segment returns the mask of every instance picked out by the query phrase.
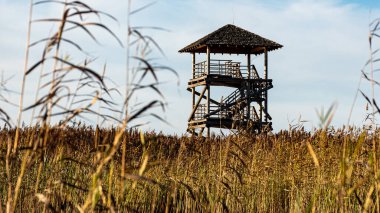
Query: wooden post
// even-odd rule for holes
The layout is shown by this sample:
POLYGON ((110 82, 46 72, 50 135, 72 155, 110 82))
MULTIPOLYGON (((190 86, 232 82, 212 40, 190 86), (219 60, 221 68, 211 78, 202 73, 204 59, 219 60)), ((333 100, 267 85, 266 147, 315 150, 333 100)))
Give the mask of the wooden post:
POLYGON ((250 98, 251 96, 251 86, 249 80, 250 78, 251 80, 251 56, 249 52, 247 55, 247 65, 248 77, 248 81, 246 86, 247 92, 247 113, 248 121, 247 125, 249 122, 251 114, 250 110, 251 108, 251 104, 250 106, 251 102, 250 98))
POLYGON ((195 52, 193 52, 192 55, 192 75, 193 75, 192 77, 194 80, 195 76, 195 66, 196 62, 195 59, 196 61, 195 56, 195 52))
MULTIPOLYGON (((195 56, 195 52, 193 52, 192 55, 192 78, 195 79, 195 71, 196 73, 195 67, 196 61, 195 56)), ((195 92, 196 92, 195 88, 196 87, 192 88, 192 110, 194 109, 195 105, 195 94, 196 96, 195 92)), ((193 136, 195 133, 195 129, 193 129, 192 132, 193 136)))
POLYGON ((262 124, 263 118, 263 103, 264 102, 260 101, 260 129, 262 124))
POLYGON ((247 64, 248 78, 249 80, 251 77, 251 55, 249 54, 247 54, 247 64))
MULTIPOLYGON (((264 76, 265 80, 268 80, 268 55, 267 48, 265 48, 264 51, 264 76)), ((267 113, 265 113, 265 122, 268 122, 268 115, 267 117, 268 110, 268 90, 266 90, 265 93, 265 104, 264 106, 265 110, 267 113)))
MULTIPOLYGON (((211 74, 210 73, 210 63, 211 59, 210 58, 210 47, 207 46, 207 75, 211 74)), ((208 84, 207 89, 207 107, 206 111, 207 109, 207 114, 211 113, 210 112, 210 87, 208 84)), ((210 135, 210 127, 207 127, 207 136, 209 139, 210 135)))
POLYGON ((206 104, 207 108, 207 114, 211 113, 210 112, 210 87, 208 84, 207 89, 207 106, 206 104))
MULTIPOLYGON (((194 80, 195 76, 195 62, 196 64, 195 57, 195 52, 193 52, 192 55, 192 77, 194 80)), ((195 103, 195 88, 196 87, 192 88, 192 107, 194 107, 195 103)))
POLYGON ((207 46, 207 75, 211 74, 210 73, 210 47, 207 46))
MULTIPOLYGON (((208 85, 207 88, 207 106, 206 104, 207 108, 207 113, 205 114, 209 114, 210 112, 210 85, 208 85)), ((209 139, 210 135, 210 127, 207 127, 207 136, 209 139)))

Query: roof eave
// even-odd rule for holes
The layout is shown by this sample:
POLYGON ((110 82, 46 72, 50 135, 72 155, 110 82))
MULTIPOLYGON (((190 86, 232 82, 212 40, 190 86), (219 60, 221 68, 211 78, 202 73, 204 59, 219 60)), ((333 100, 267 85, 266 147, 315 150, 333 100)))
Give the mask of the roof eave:
POLYGON ((259 47, 255 46, 238 46, 234 47, 229 45, 217 45, 213 47, 212 45, 208 45, 188 46, 178 51, 181 53, 206 53, 206 51, 205 47, 209 46, 211 49, 210 53, 229 54, 253 54, 257 55, 261 54, 265 52, 265 47, 269 51, 271 51, 279 49, 283 47, 282 45, 276 43, 276 45, 264 47, 266 46, 262 46, 259 47))

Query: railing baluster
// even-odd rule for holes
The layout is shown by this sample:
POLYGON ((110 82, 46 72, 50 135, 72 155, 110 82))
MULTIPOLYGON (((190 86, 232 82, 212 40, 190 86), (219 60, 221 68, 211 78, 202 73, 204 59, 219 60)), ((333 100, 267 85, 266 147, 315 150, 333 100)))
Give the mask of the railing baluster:
MULTIPOLYGON (((214 74, 226 76, 230 76, 236 78, 248 78, 249 75, 247 66, 241 66, 241 62, 234 62, 231 60, 211 60, 210 65, 210 74, 214 74)), ((195 65, 195 73, 196 77, 202 77, 202 76, 206 75, 207 67, 207 61, 203 61, 196 64, 195 65)), ((251 75, 252 79, 258 79, 259 77, 254 65, 251 65, 251 75)))

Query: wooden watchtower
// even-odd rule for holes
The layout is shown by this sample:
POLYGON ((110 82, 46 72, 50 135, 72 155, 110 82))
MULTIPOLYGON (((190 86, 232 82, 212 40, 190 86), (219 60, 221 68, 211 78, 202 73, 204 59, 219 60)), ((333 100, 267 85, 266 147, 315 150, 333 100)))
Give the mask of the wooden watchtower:
POLYGON ((192 92, 192 111, 188 120, 188 131, 196 135, 202 135, 204 130, 207 129, 207 136, 210 137, 210 128, 224 128, 231 129, 244 128, 252 131, 259 132, 265 129, 272 129, 271 117, 268 112, 268 90, 273 87, 272 80, 268 78, 268 52, 282 47, 282 45, 267 39, 243 29, 229 24, 211 33, 178 51, 181 53, 187 52, 192 54, 192 78, 188 83, 188 91, 192 92), (218 54, 243 54, 247 56, 247 64, 243 65, 239 62, 235 62, 231 60, 221 60, 211 59, 211 53, 218 54), (211 97, 211 91, 214 86, 230 87, 236 90, 223 99, 211 97), (251 62, 251 54, 255 55, 264 54, 264 68, 262 77, 251 62), (200 62, 196 62, 196 53, 203 53, 207 54, 207 60, 200 62), (200 91, 196 90, 201 87, 200 91))

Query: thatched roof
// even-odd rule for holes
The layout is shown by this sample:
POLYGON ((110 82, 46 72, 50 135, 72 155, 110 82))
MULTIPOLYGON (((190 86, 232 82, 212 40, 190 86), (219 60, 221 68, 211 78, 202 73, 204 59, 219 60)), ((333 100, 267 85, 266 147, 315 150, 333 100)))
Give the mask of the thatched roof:
POLYGON ((264 47, 269 51, 281 48, 282 45, 270 40, 238 27, 234 25, 228 24, 217 30, 211 33, 191 44, 178 51, 181 53, 185 52, 206 53, 207 47, 211 47, 210 48, 211 53, 221 53, 244 54, 259 54, 264 53, 264 47))

